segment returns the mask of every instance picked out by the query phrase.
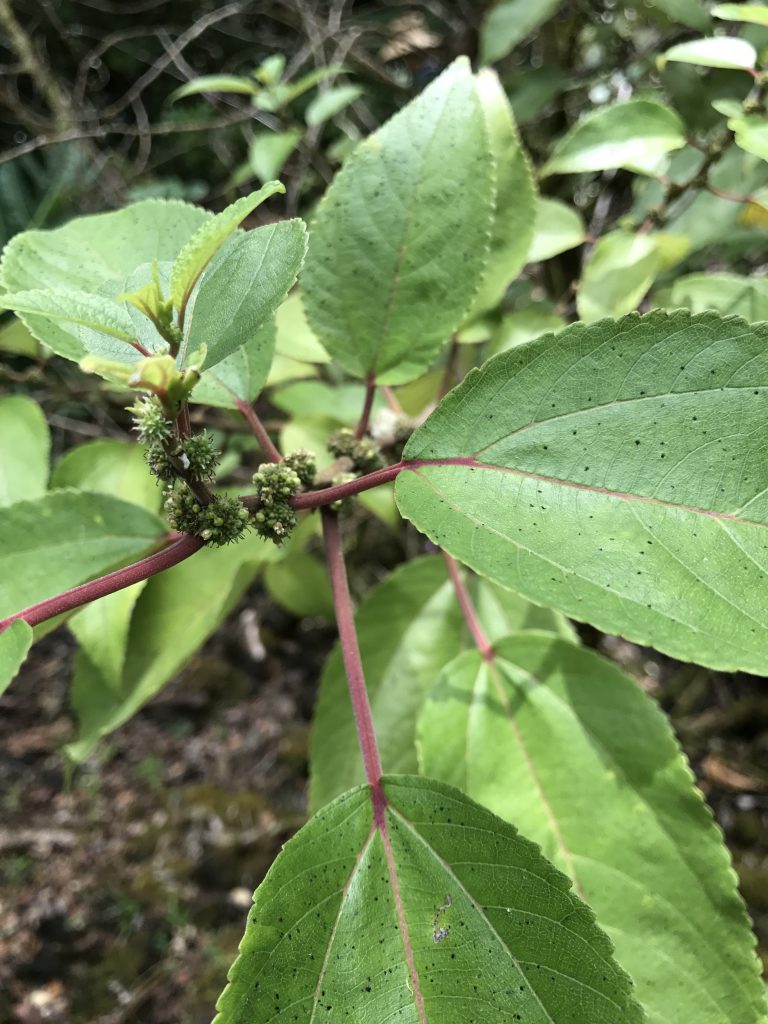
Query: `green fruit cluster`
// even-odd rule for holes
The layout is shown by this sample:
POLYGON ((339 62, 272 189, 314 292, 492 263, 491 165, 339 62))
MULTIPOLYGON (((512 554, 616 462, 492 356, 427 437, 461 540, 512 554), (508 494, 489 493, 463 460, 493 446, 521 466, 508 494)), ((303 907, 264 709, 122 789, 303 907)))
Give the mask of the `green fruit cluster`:
POLYGON ((329 451, 337 457, 345 456, 351 459, 355 470, 360 473, 367 473, 381 467, 383 463, 380 449, 376 442, 369 438, 357 439, 353 430, 349 428, 340 428, 330 435, 327 445, 329 451))
POLYGON ((253 517, 253 526, 261 536, 280 544, 290 533, 297 523, 296 514, 290 503, 291 498, 303 489, 300 474, 283 460, 281 463, 263 463, 253 477, 253 481, 259 500, 259 506, 253 517))
POLYGON ((249 526, 249 513, 237 498, 218 495, 214 496, 208 505, 201 505, 186 483, 180 483, 176 487, 167 489, 164 507, 170 523, 179 532, 200 536, 210 546, 221 546, 241 539, 249 526))

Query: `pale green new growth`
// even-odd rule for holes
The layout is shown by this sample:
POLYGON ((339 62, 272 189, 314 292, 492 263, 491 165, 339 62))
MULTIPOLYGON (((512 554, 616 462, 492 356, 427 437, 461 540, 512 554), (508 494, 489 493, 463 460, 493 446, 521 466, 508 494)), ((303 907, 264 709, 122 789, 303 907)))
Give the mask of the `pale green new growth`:
POLYGON ((136 350, 130 343, 136 341, 131 318, 122 306, 107 299, 87 293, 73 290, 34 289, 29 291, 0 294, 0 307, 12 310, 18 314, 32 314, 44 320, 61 321, 85 329, 78 333, 87 351, 103 356, 108 354, 120 362, 136 362, 136 350), (103 339, 102 334, 130 344, 117 346, 103 339))

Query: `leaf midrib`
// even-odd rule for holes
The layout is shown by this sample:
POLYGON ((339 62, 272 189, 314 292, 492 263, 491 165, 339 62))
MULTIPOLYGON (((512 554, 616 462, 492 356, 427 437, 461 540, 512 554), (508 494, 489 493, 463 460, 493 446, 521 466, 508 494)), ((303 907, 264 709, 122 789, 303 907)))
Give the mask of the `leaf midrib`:
MULTIPOLYGON (((615 490, 597 485, 564 479, 513 467, 478 461, 472 456, 459 456, 453 457, 403 460, 402 470, 408 470, 418 473, 421 468, 457 466, 474 470, 486 470, 506 473, 556 486, 561 486, 622 501, 635 501, 702 516, 716 520, 735 522, 740 525, 768 528, 768 523, 745 518, 734 512, 724 512, 707 509, 642 494, 615 490)), ((751 498, 742 508, 748 507, 756 498, 751 498)))
MULTIPOLYGON (((581 576, 573 569, 560 564, 540 552, 528 547, 511 537, 478 520, 456 505, 442 492, 435 485, 429 478, 417 473, 443 502, 464 518, 473 523, 478 527, 496 535, 506 543, 510 543, 519 551, 523 551, 554 567, 565 575, 577 576, 606 593, 638 606, 644 607, 637 599, 628 594, 608 590, 597 581, 581 576)), ((682 620, 667 612, 666 617, 686 628, 702 636, 708 636, 700 626, 682 620)), ((743 655, 743 645, 728 641, 726 637, 720 637, 720 643, 729 645, 743 655)), ((591 621, 600 629, 602 620, 592 618, 591 621)), ((707 586, 708 590, 720 599, 725 600, 721 595, 707 586)), ((731 602, 725 601, 740 614, 745 614, 731 602)), ((650 641, 642 640, 635 636, 635 641, 641 643, 650 643, 650 641)), ((610 631, 610 624, 605 624, 605 631, 610 631)), ((439 538, 431 537, 436 543, 440 543, 439 538)), ((578 614, 572 611, 569 614, 578 618, 578 614)), ((767 628, 761 623, 761 628, 767 628)), ((692 571, 686 567, 686 571, 692 571)))

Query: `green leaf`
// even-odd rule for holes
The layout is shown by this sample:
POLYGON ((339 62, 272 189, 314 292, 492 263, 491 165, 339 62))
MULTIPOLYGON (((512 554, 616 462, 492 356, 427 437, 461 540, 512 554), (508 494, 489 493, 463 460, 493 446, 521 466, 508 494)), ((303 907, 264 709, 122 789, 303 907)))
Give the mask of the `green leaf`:
POLYGON ((123 363, 134 363, 139 358, 135 347, 136 335, 132 320, 123 307, 114 302, 86 292, 37 289, 23 292, 0 294, 0 307, 12 310, 21 317, 38 340, 47 342, 51 324, 62 322, 70 326, 70 331, 80 343, 84 351, 123 363), (122 344, 116 344, 112 339, 116 339, 122 344))
POLYGON ((345 72, 344 65, 336 64, 317 68, 309 72, 296 81, 289 83, 284 83, 285 93, 284 103, 290 103, 318 84, 328 79, 345 72))
POLYGON ((0 400, 0 487, 0 507, 21 500, 35 499, 45 494, 49 471, 50 436, 48 427, 40 406, 32 399, 22 396, 11 396, 0 400))
POLYGON ((113 567, 122 561, 144 553, 161 539, 168 528, 159 518, 145 510, 112 497, 69 491, 55 491, 36 501, 19 502, 0 510, 0 617, 5 617, 61 592, 113 567))
POLYGON ((318 471, 324 469, 334 461, 334 456, 327 451, 327 441, 329 436, 339 425, 339 420, 318 416, 308 416, 306 417, 293 417, 281 426, 279 446, 280 452, 290 452, 303 448, 315 454, 318 471))
POLYGON ((685 130, 682 121, 672 109, 652 100, 634 99, 599 108, 588 113, 563 137, 555 144, 551 157, 540 171, 542 175, 575 173, 621 167, 652 174, 659 157, 685 145, 685 130))
POLYGON ((162 494, 156 479, 150 475, 144 457, 144 450, 142 446, 110 439, 97 439, 77 446, 69 450, 56 465, 52 475, 51 488, 69 488, 111 495, 154 512, 159 508, 162 494))
POLYGON ((0 267, 0 284, 3 290, 19 291, 45 287, 98 293, 101 283, 107 280, 114 282, 113 297, 123 290, 123 283, 138 267, 173 260, 190 237, 212 215, 201 208, 180 201, 150 199, 129 206, 119 211, 76 218, 62 227, 47 231, 27 231, 15 236, 4 250, 0 267))
POLYGON ((276 351, 265 386, 270 387, 291 380, 310 378, 318 375, 318 368, 314 363, 301 362, 282 355, 276 351))
POLYGON ((374 135, 360 143, 338 174, 320 204, 312 228, 302 287, 309 322, 327 351, 353 376, 374 375, 379 383, 402 383, 423 373, 472 303, 483 273, 492 218, 494 185, 483 116, 468 61, 461 57, 374 135))
POLYGON ((488 310, 495 308, 504 296, 508 286, 517 276, 524 265, 534 227, 536 190, 528 159, 521 145, 511 106, 495 72, 490 69, 482 69, 476 77, 476 88, 481 102, 493 160, 497 171, 495 208, 487 264, 482 281, 465 321, 471 320, 488 310))
POLYGON ((527 256, 527 262, 537 262, 546 260, 580 245, 585 241, 586 231, 582 218, 577 210, 558 200, 539 197, 536 202, 535 222, 533 236, 527 256))
POLYGON ((630 981, 612 959, 610 942, 596 926, 591 912, 570 890, 568 881, 543 858, 537 848, 514 829, 455 790, 437 782, 405 776, 383 779, 384 805, 375 817, 369 786, 351 791, 320 812, 284 847, 259 889, 228 985, 218 1003, 215 1024, 262 1024, 290 1014, 296 1021, 393 1021, 490 1024, 517 1019, 532 1024, 628 1024, 643 1019, 632 997, 630 981))
POLYGON ((759 157, 764 160, 768 160, 768 118, 760 114, 746 114, 742 116, 729 118, 728 127, 734 132, 736 144, 742 149, 759 157))
POLYGON ((39 346, 37 341, 22 322, 14 317, 8 319, 0 329, 0 352, 6 352, 13 355, 19 355, 34 359, 39 355, 39 346))
POLYGON ((659 60, 662 64, 668 61, 675 61, 713 68, 738 69, 749 70, 754 69, 757 59, 757 52, 752 44, 743 39, 736 37, 719 36, 704 38, 678 44, 667 50, 659 60))
MULTIPOLYGON (((688 195, 674 206, 667 230, 685 237, 689 243, 691 253, 713 246, 715 260, 722 260, 725 248, 741 256, 741 246, 752 248, 762 246, 765 237, 763 231, 750 230, 746 227, 745 206, 703 191, 692 199, 688 195)), ((756 195, 768 181, 768 163, 758 160, 732 144, 720 158, 709 174, 710 182, 719 189, 742 195, 756 195)), ((687 149, 673 155, 669 172, 669 177, 680 182, 694 174, 704 158, 701 153, 687 149)), ((660 198, 658 182, 644 181, 643 198, 632 210, 633 220, 643 220, 649 208, 657 204, 660 198)))
POLYGON ((306 125, 315 126, 324 123, 334 117, 350 104, 363 95, 363 91, 359 86, 351 84, 344 84, 332 88, 323 93, 319 93, 308 105, 305 115, 306 125))
POLYGON ((286 162, 297 146, 301 139, 302 135, 301 131, 292 130, 284 132, 277 132, 265 131, 254 133, 249 145, 248 158, 248 164, 255 175, 262 181, 268 181, 280 174, 286 162))
MULTIPOLYGON (((319 380, 308 380, 289 383, 272 393, 270 399, 273 405, 292 416, 317 416, 329 418, 343 425, 355 425, 359 419, 365 399, 365 389, 363 385, 349 383, 336 386, 319 380)), ((374 413, 385 407, 386 402, 378 392, 374 399, 374 413)))
MULTIPOLYGON (((179 201, 145 200, 116 212, 76 218, 64 226, 50 231, 27 231, 15 236, 4 250, 0 264, 0 291, 38 290, 43 283, 47 289, 83 292, 98 296, 98 300, 113 301, 122 293, 135 290, 151 281, 153 262, 157 261, 161 269, 172 261, 191 235, 212 215, 201 209, 179 201)), ((128 346, 116 345, 84 327, 74 328, 66 323, 26 313, 20 317, 35 337, 43 338, 47 346, 57 354, 78 363, 89 350, 85 343, 89 341, 99 346, 99 355, 121 361, 135 360, 136 356, 128 346)), ((134 309, 130 336, 154 351, 161 344, 151 323, 134 309)), ((123 306, 123 313, 131 316, 131 310, 123 306)), ((121 316, 122 328, 128 327, 121 316)))
POLYGON ((665 716, 629 677, 602 657, 550 636, 522 633, 496 643, 493 661, 485 662, 478 652, 466 652, 446 667, 424 705, 419 722, 420 761, 423 772, 454 785, 516 826, 541 846, 545 855, 571 878, 576 892, 594 909, 598 923, 614 942, 617 959, 633 978, 650 1024, 751 1024, 762 1019, 763 997, 750 925, 721 834, 701 796, 665 716))
POLYGON ((279 306, 276 315, 277 336, 276 341, 276 350, 278 354, 300 362, 313 363, 328 363, 330 358, 309 325, 299 291, 295 289, 279 306))
POLYGON ((606 316, 618 316, 635 310, 645 296, 663 266, 655 235, 616 230, 602 236, 593 247, 585 266, 577 292, 577 309, 580 318, 586 321, 593 321, 606 316))
POLYGON ((253 338, 216 365, 215 370, 205 371, 189 398, 191 402, 225 408, 237 408, 237 401, 251 403, 256 399, 265 385, 274 357, 276 334, 275 317, 269 317, 255 332, 253 338))
POLYGON ((566 321, 554 312, 548 304, 532 305, 521 310, 507 315, 502 319, 494 333, 491 345, 491 353, 494 354, 511 349, 546 334, 555 333, 566 326, 566 321))
POLYGON ((705 31, 711 26, 711 19, 700 0, 648 0, 651 6, 663 12, 671 21, 687 25, 700 31, 705 31))
POLYGON ((18 673, 31 645, 33 637, 33 631, 27 623, 21 620, 17 620, 0 633, 0 695, 4 692, 18 673))
MULTIPOLYGON (((143 447, 110 439, 101 439, 77 446, 66 453, 54 470, 51 486, 55 488, 70 487, 85 491, 111 495, 154 512, 158 510, 162 494, 157 482, 148 472, 143 447)), ((119 688, 131 615, 136 601, 147 581, 143 581, 92 602, 71 617, 68 624, 81 649, 99 670, 106 684, 112 689, 119 688)), ((77 670, 83 658, 78 658, 72 687, 78 688, 77 670)))
MULTIPOLYGON (((442 668, 464 649, 472 644, 442 558, 433 554, 404 564, 365 596, 356 614, 356 627, 384 770, 398 772, 417 772, 415 728, 419 710, 442 668)), ((327 661, 322 678, 310 743, 310 806, 314 811, 364 779, 341 654, 338 647, 327 661)), ((574 638, 572 627, 558 613, 532 605, 514 593, 475 577, 467 581, 483 627, 491 641, 523 628, 540 628, 574 638)))
POLYGON ((397 478, 396 495, 401 513, 438 544, 471 567, 536 602, 682 659, 718 668, 768 674, 768 519, 763 408, 768 390, 768 327, 708 314, 694 316, 678 311, 572 327, 495 357, 463 381, 412 436, 403 456, 413 464, 397 478))
POLYGON ((80 725, 79 739, 66 747, 67 755, 78 764, 91 753, 99 739, 121 725, 164 686, 217 628, 253 579, 262 563, 276 556, 272 545, 251 534, 239 543, 217 549, 203 548, 191 558, 148 580, 137 601, 130 624, 126 654, 119 685, 110 686, 86 652, 81 652, 77 659, 71 701, 80 725))
POLYGON ((204 223, 185 245, 174 261, 171 276, 171 296, 175 308, 180 312, 185 310, 192 291, 200 276, 214 255, 248 215, 262 203, 276 193, 285 193, 285 187, 278 181, 269 181, 261 189, 241 198, 204 223))
POLYGON ((724 315, 738 315, 751 322, 768 320, 768 283, 763 277, 743 277, 735 274, 715 273, 690 274, 678 278, 667 292, 654 295, 655 304, 669 309, 686 308, 695 313, 714 310, 724 315))
POLYGON ((294 283, 303 260, 306 247, 306 232, 302 220, 295 219, 264 226, 230 239, 227 246, 216 260, 208 266, 195 293, 186 346, 187 350, 194 350, 203 344, 207 346, 206 370, 212 368, 251 339, 276 309, 294 283))
POLYGON ((527 0, 502 0, 488 10, 482 24, 480 34, 480 59, 482 63, 492 63, 506 57, 527 36, 541 24, 553 16, 561 4, 561 0, 537 0, 536 4, 527 0))
POLYGON ((750 23, 768 27, 768 6, 760 4, 734 4, 720 4, 713 7, 711 12, 712 16, 726 21, 750 23))
POLYGON ((281 606, 297 617, 321 616, 333 622, 334 616, 334 607, 327 570, 323 562, 309 553, 299 551, 290 554, 267 566, 264 582, 272 598, 281 606))
POLYGON ((216 93, 254 95, 260 90, 260 86, 253 80, 243 76, 225 75, 204 75, 187 82, 173 91, 168 98, 168 103, 173 103, 185 97, 209 93, 216 93))

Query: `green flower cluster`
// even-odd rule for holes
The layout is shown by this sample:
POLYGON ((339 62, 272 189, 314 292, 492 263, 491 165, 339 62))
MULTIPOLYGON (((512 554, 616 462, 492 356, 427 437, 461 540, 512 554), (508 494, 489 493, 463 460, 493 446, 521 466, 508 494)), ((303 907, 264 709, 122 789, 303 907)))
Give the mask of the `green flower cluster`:
POLYGON ((138 399, 134 405, 127 410, 132 413, 135 427, 138 432, 140 440, 150 445, 154 445, 169 441, 172 435, 172 426, 161 403, 156 396, 145 396, 138 399))
POLYGON ((237 498, 215 495, 209 505, 201 505, 186 483, 181 483, 174 488, 168 488, 164 507, 170 523, 179 532, 200 536, 206 543, 215 546, 221 546, 241 539, 249 526, 249 513, 237 498))
POLYGON ((296 514, 290 503, 290 499, 302 489, 302 483, 297 471, 283 463, 263 463, 252 479, 259 498, 259 506, 253 517, 255 528, 260 535, 279 544, 290 534, 297 522, 296 514))
POLYGON ((349 428, 340 428, 330 435, 327 445, 329 451, 337 457, 345 456, 351 459, 355 470, 360 473, 367 473, 381 467, 383 463, 380 449, 376 442, 368 438, 357 439, 353 430, 349 428))
POLYGON ((314 455, 305 449, 298 449, 298 450, 285 456, 283 460, 282 464, 295 471, 303 487, 308 488, 312 486, 316 473, 316 460, 314 455))
POLYGON ((149 443, 145 455, 151 473, 163 481, 170 482, 183 474, 195 480, 208 481, 213 479, 221 456, 207 432, 202 433, 178 440, 175 444, 169 441, 149 443))

